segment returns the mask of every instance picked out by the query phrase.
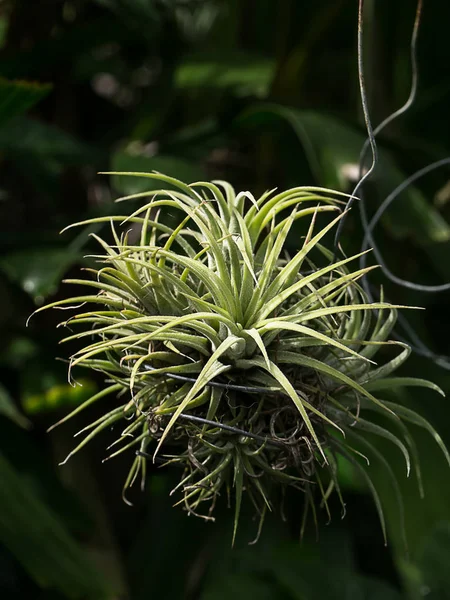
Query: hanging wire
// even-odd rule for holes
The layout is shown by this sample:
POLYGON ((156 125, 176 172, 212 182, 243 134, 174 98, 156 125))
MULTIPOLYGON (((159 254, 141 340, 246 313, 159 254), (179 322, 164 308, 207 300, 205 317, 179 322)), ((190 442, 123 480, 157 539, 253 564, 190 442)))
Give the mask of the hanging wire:
MULTIPOLYGON (((209 381, 205 383, 205 387, 212 387, 221 389, 225 391, 234 391, 251 394, 280 395, 287 395, 284 390, 273 388, 241 385, 224 382, 209 381)), ((193 384, 197 383, 197 378, 184 376, 173 373, 164 373, 163 377, 193 384)), ((147 364, 143 364, 144 369, 150 372, 158 369, 147 364)), ((297 394, 301 396, 304 394, 300 391, 296 390, 297 394)))
MULTIPOLYGON (((241 436, 254 439, 262 443, 279 447, 285 447, 286 443, 266 436, 262 436, 239 428, 215 421, 182 412, 178 416, 178 418, 184 420, 221 429, 230 433, 241 436)), ((208 381, 204 387, 211 387, 222 389, 226 392, 230 390, 252 394, 278 394, 284 392, 277 390, 272 390, 268 388, 240 385, 222 382, 208 381)), ((183 376, 173 373, 165 373, 164 377, 178 381, 186 382, 194 384, 198 382, 196 378, 183 376)), ((155 458, 153 456, 143 451, 137 450, 135 455, 147 458, 155 458)), ((148 365, 144 365, 145 369, 150 372, 157 369, 148 365)), ((163 416, 171 417, 174 413, 167 413, 163 416)), ((159 458, 159 462, 164 465, 166 461, 159 458)))
MULTIPOLYGON (((254 439, 262 443, 266 443, 271 445, 275 445, 279 447, 284 447, 285 445, 283 442, 270 438, 249 432, 245 430, 218 422, 186 413, 180 413, 178 418, 185 420, 205 425, 209 425, 229 432, 234 434, 254 439)), ((163 416, 171 417, 176 413, 168 413, 163 416)), ((226 387, 225 383, 222 387, 226 387)), ((221 387, 221 384, 217 385, 221 387)))
MULTIPOLYGON (((373 173, 378 161, 378 155, 375 137, 387 126, 404 113, 413 105, 417 94, 418 80, 417 45, 422 15, 423 0, 417 0, 416 11, 410 46, 411 76, 411 86, 409 95, 406 101, 402 106, 387 117, 374 129, 371 124, 364 81, 362 47, 364 0, 359 0, 358 23, 358 66, 361 100, 367 132, 367 138, 364 144, 359 157, 359 171, 358 182, 347 203, 346 211, 353 205, 357 193, 359 190, 359 209, 364 235, 362 251, 372 246, 376 260, 379 264, 384 275, 395 284, 420 292, 436 293, 450 290, 450 283, 439 285, 427 285, 419 284, 400 278, 390 271, 373 237, 373 231, 382 216, 395 199, 414 182, 434 170, 450 164, 450 158, 444 158, 427 166, 410 176, 388 195, 369 222, 365 205, 362 186, 373 173), (372 154, 372 163, 370 168, 363 176, 364 164, 370 147, 372 154)), ((450 370, 450 357, 440 356, 424 344, 414 329, 403 315, 398 315, 398 323, 408 337, 411 348, 414 352, 433 360, 442 367, 450 370)), ((347 215, 345 214, 338 225, 334 243, 334 261, 339 248, 339 242, 347 215)), ((362 283, 370 302, 374 301, 374 296, 367 280, 363 279, 362 283)), ((360 268, 367 266, 367 255, 360 257, 360 268)), ((401 341, 406 340, 394 330, 397 338, 401 341)))
POLYGON ((368 137, 361 153, 359 165, 359 173, 358 182, 353 191, 346 205, 345 212, 338 225, 335 236, 334 243, 334 251, 333 262, 335 261, 339 247, 339 242, 348 213, 354 202, 356 195, 363 185, 373 173, 378 163, 378 152, 375 137, 370 118, 368 107, 367 96, 365 86, 363 56, 363 22, 364 0, 359 0, 358 11, 357 61, 358 63, 358 75, 361 101, 366 129, 368 137), (371 154, 372 152, 372 164, 366 173, 362 175, 363 166, 366 150, 370 144, 371 154))
MULTIPOLYGON (((205 384, 210 387, 220 388, 226 391, 228 390, 237 391, 245 393, 251 393, 255 394, 262 393, 266 394, 271 392, 272 393, 278 393, 278 390, 271 390, 267 388, 261 387, 256 387, 240 385, 228 383, 223 383, 211 381, 205 384)), ((165 373, 164 375, 172 379, 189 383, 196 383, 198 379, 171 373, 165 373)), ((157 369, 148 365, 144 365, 144 368, 149 371, 155 370, 157 369)))
MULTIPOLYGON (((358 163, 359 167, 358 182, 351 195, 346 206, 346 212, 340 221, 336 231, 334 243, 334 251, 336 256, 339 245, 339 242, 348 213, 347 212, 353 205, 357 193, 361 188, 359 207, 364 204, 362 196, 362 186, 372 174, 377 166, 378 154, 375 137, 388 125, 408 110, 414 102, 417 93, 418 81, 417 48, 418 32, 419 34, 422 12, 423 0, 418 0, 410 47, 410 55, 412 76, 410 92, 406 102, 402 106, 387 117, 373 130, 372 126, 368 106, 364 75, 363 46, 363 22, 364 0, 359 0, 358 21, 358 42, 357 46, 358 64, 358 73, 361 101, 366 127, 367 137, 361 150, 358 163), (369 147, 372 153, 372 163, 370 169, 363 175, 364 165, 369 147)), ((361 210, 365 211, 364 205, 361 210)))
MULTIPOLYGON (((275 439, 258 435, 239 428, 186 413, 180 413, 179 418, 190 421, 208 425, 222 429, 234 434, 251 438, 261 442, 280 447, 284 447, 287 443, 275 439)), ((282 395, 286 393, 282 390, 253 386, 247 386, 223 382, 211 381, 205 382, 205 387, 218 388, 227 391, 234 391, 251 394, 282 395)), ((178 381, 186 382, 194 384, 197 383, 197 379, 193 377, 182 376, 174 373, 164 373, 164 377, 178 381)), ((149 365, 144 365, 145 370, 150 372, 158 369, 149 365)), ((163 416, 173 416, 174 413, 168 413, 163 416)), ((298 395, 302 395, 301 391, 297 391, 298 395)))
MULTIPOLYGON (((416 98, 418 83, 417 45, 418 35, 420 28, 422 12, 423 0, 418 0, 412 34, 411 38, 410 49, 411 79, 411 85, 410 92, 405 104, 385 118, 373 131, 374 138, 387 126, 400 116, 408 111, 413 104, 416 98)), ((360 178, 363 166, 370 143, 369 136, 365 141, 361 151, 359 160, 360 178)))
MULTIPOLYGON (((364 228, 365 235, 362 246, 362 250, 372 247, 375 256, 382 269, 385 276, 395 283, 404 287, 417 291, 435 293, 450 290, 450 283, 439 285, 424 285, 415 283, 401 278, 392 273, 387 266, 381 253, 374 241, 372 234, 375 227, 382 216, 387 209, 398 196, 410 185, 414 182, 430 172, 446 165, 450 165, 450 157, 448 157, 437 161, 421 169, 409 177, 392 192, 386 198, 377 210, 369 223, 367 220, 367 214, 363 208, 364 228)), ((361 267, 366 266, 367 260, 365 255, 360 258, 360 263, 361 267)))

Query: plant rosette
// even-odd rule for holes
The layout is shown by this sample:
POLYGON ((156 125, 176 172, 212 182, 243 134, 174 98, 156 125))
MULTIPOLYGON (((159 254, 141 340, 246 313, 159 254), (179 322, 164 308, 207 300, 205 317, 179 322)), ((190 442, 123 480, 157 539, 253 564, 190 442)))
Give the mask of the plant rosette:
POLYGON ((256 199, 248 192, 237 193, 227 182, 200 182, 189 185, 158 173, 116 173, 114 175, 148 177, 162 188, 125 197, 119 201, 141 200, 145 203, 130 215, 96 218, 77 225, 111 222, 112 244, 93 234, 102 250, 99 270, 90 270, 91 278, 66 281, 91 288, 93 293, 55 302, 37 310, 76 304, 76 313, 61 324, 81 329, 63 341, 81 340, 82 346, 70 359, 69 375, 76 366, 102 372, 106 387, 61 420, 59 424, 107 396, 111 405, 102 417, 81 430, 86 435, 67 458, 81 449, 95 436, 119 421, 125 423, 109 457, 134 449, 134 458, 123 491, 140 478, 145 481, 147 459, 181 467, 181 479, 173 491, 188 513, 212 520, 216 499, 224 490, 235 504, 234 541, 243 497, 250 499, 262 524, 267 511, 281 506, 286 487, 295 487, 304 499, 304 517, 319 506, 328 510, 328 497, 336 491, 344 508, 337 468, 339 456, 346 458, 362 474, 371 489, 385 535, 382 505, 362 457, 365 448, 381 460, 398 493, 398 485, 390 466, 373 443, 373 435, 386 439, 403 454, 408 475, 412 460, 420 478, 417 451, 405 425, 411 423, 429 430, 450 463, 449 453, 433 427, 415 411, 383 398, 384 391, 406 386, 421 386, 443 393, 436 385, 422 379, 395 377, 391 374, 409 358, 409 346, 389 339, 399 307, 385 302, 370 302, 358 282, 374 267, 351 270, 351 265, 361 254, 337 261, 322 243, 327 233, 336 227, 343 215, 343 194, 318 187, 298 187, 280 193, 268 192, 256 199), (293 257, 286 252, 286 240, 294 224, 307 223, 302 241, 293 257), (379 351, 389 344, 397 354, 380 366, 373 361, 379 351), (318 215, 330 213, 330 222, 318 228, 318 215))

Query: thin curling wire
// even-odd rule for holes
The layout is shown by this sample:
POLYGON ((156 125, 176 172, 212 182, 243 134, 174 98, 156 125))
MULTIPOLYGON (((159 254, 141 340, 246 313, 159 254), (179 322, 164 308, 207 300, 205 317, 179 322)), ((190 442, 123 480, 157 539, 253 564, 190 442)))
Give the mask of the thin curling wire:
MULTIPOLYGON (((411 86, 409 95, 405 103, 398 109, 385 118, 373 131, 374 138, 387 126, 400 116, 408 111, 415 101, 418 85, 417 44, 421 21, 423 0, 418 0, 412 34, 411 38, 410 49, 411 79, 411 86)), ((368 137, 365 141, 359 157, 359 177, 361 177, 364 163, 370 143, 370 139, 368 137)))
POLYGON ((368 139, 372 154, 372 164, 366 173, 361 178, 361 173, 362 167, 360 167, 360 175, 359 180, 352 193, 345 207, 345 212, 338 225, 334 240, 334 252, 333 261, 335 261, 339 246, 339 241, 348 212, 354 202, 357 193, 367 179, 373 174, 378 162, 378 152, 369 113, 368 106, 364 75, 363 54, 363 22, 364 0, 359 0, 358 11, 358 29, 357 52, 358 74, 361 101, 368 139))
MULTIPOLYGON (((404 105, 389 115, 372 132, 371 127, 366 128, 368 136, 361 151, 359 159, 359 181, 348 203, 346 209, 350 208, 354 201, 356 193, 361 186, 362 180, 366 180, 373 170, 378 155, 373 153, 373 149, 376 143, 374 138, 388 125, 408 110, 413 104, 417 95, 418 80, 417 44, 422 15, 423 0, 418 0, 410 45, 411 81, 410 93, 404 105), (370 171, 362 178, 362 173, 364 164, 369 147, 371 147, 373 159, 370 171)), ((443 159, 423 169, 403 183, 389 195, 378 210, 369 224, 363 198, 359 203, 359 207, 362 225, 365 232, 362 249, 364 250, 369 246, 373 247, 375 256, 380 264, 382 270, 391 280, 394 276, 388 269, 373 239, 372 232, 383 213, 394 199, 415 180, 431 171, 449 163, 450 159, 443 159)), ((438 355, 425 345, 404 316, 399 314, 399 324, 412 342, 412 350, 418 354, 432 359, 443 368, 450 369, 450 358, 438 355)), ((422 291, 442 291, 449 289, 450 285, 445 284, 441 286, 422 286, 422 291)), ((346 216, 339 223, 335 238, 335 255, 337 252, 339 240, 346 216)), ((362 49, 361 36, 358 36, 358 62, 359 70, 362 75, 362 49)), ((360 76, 360 85, 363 108, 367 106, 364 84, 364 78, 360 76)), ((367 282, 364 278, 362 283, 369 300, 372 302, 374 297, 367 282)), ((360 1, 359 8, 359 32, 361 32, 362 24, 362 6, 360 1)), ((364 256, 359 259, 361 267, 365 266, 368 258, 364 256)), ((407 283, 409 288, 415 285, 411 282, 406 282, 398 278, 397 282, 401 284, 407 283)), ((403 336, 398 336, 399 340, 404 341, 403 336)), ((366 112, 364 116, 367 124, 367 116, 366 112)))
MULTIPOLYGON (((358 36, 358 65, 361 95, 361 100, 364 112, 364 116, 366 124, 367 136, 360 154, 358 163, 359 167, 358 178, 358 182, 347 204, 346 211, 353 205, 357 191, 361 188, 362 184, 374 171, 378 158, 377 148, 375 138, 383 129, 397 118, 406 112, 413 105, 417 93, 418 81, 417 48, 417 44, 421 21, 422 14, 423 0, 418 0, 417 5, 410 46, 411 76, 411 86, 409 95, 406 101, 402 106, 387 117, 373 130, 372 129, 367 106, 367 101, 364 83, 362 49, 362 35, 360 40, 358 36), (372 150, 372 155, 373 159, 371 167, 367 173, 363 176, 363 170, 364 164, 369 146, 372 150)), ((347 214, 341 220, 336 231, 334 246, 336 255, 340 238, 347 214)), ((360 206, 360 212, 365 210, 362 197, 359 204, 360 206)), ((362 28, 362 20, 358 27, 359 32, 362 28)), ((361 14, 361 1, 360 8, 359 19, 362 19, 361 14)))
MULTIPOLYGON (((424 285, 415 283, 401 278, 397 276, 389 270, 380 251, 374 242, 372 233, 379 220, 387 209, 398 196, 410 185, 414 182, 430 172, 446 165, 450 165, 450 157, 448 157, 437 161, 423 168, 412 175, 403 182, 389 194, 377 210, 369 223, 367 219, 367 215, 364 210, 362 215, 364 231, 365 233, 362 246, 362 251, 366 250, 368 247, 372 247, 375 256, 382 269, 384 275, 393 282, 409 289, 422 292, 434 293, 450 290, 450 283, 438 285, 424 285)), ((365 267, 367 262, 365 254, 360 257, 360 268, 365 267)))
MULTIPOLYGON (((450 290, 450 283, 438 285, 422 285, 397 277, 387 266, 381 253, 376 244, 372 234, 376 225, 391 203, 411 184, 428 173, 443 166, 450 164, 450 158, 445 158, 423 168, 402 182, 382 203, 369 223, 363 199, 359 204, 360 215, 364 231, 364 238, 361 250, 371 247, 384 275, 394 283, 415 291, 433 293, 450 290)), ((410 93, 405 104, 379 124, 372 133, 376 136, 385 127, 411 107, 416 97, 418 84, 417 43, 422 13, 423 0, 418 0, 410 48, 412 77, 410 93)), ((359 176, 361 177, 363 166, 369 145, 369 139, 367 139, 361 152, 359 166, 359 176)), ((360 261, 360 268, 366 266, 367 262, 366 256, 361 256, 360 261)), ((365 291, 370 294, 366 283, 365 291)))
MULTIPOLYGON (((450 283, 438 285, 421 285, 398 277, 389 270, 380 251, 377 246, 372 234, 376 225, 391 203, 411 184, 428 173, 450 163, 450 158, 444 158, 418 171, 403 182, 384 200, 369 223, 363 199, 359 204, 361 219, 364 231, 364 238, 362 246, 363 251, 371 247, 384 275, 393 282, 404 287, 417 291, 435 293, 450 290, 450 283)), ((417 93, 418 81, 417 48, 418 33, 420 28, 423 0, 418 0, 410 48, 412 76, 410 94, 404 105, 385 119, 373 132, 374 136, 395 119, 408 110, 414 102, 417 93)), ((359 171, 361 175, 370 140, 366 140, 360 156, 359 171)), ((367 257, 363 255, 360 259, 360 268, 365 267, 367 263, 367 257)))
MULTIPOLYGON (((188 421, 205 425, 205 424, 215 428, 218 428, 233 434, 254 439, 260 442, 280 447, 286 446, 283 442, 275 439, 263 436, 229 425, 197 416, 185 413, 180 413, 179 418, 188 421)), ((141 451, 137 451, 136 454, 153 458, 153 456, 141 451)), ((167 413, 163 416, 170 417, 176 413, 167 413)))

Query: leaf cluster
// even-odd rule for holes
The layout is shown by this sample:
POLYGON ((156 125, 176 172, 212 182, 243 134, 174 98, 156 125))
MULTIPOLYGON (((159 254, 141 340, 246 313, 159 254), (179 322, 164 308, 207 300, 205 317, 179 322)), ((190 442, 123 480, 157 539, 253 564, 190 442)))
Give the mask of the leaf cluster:
POLYGON ((87 434, 69 456, 81 449, 94 436, 117 422, 128 421, 108 458, 133 448, 138 451, 124 487, 130 486, 140 474, 144 484, 149 447, 163 464, 181 466, 183 475, 175 489, 188 513, 211 519, 218 495, 224 490, 235 500, 235 535, 244 492, 253 503, 262 523, 266 512, 278 505, 287 485, 298 489, 304 496, 304 520, 310 508, 315 515, 317 504, 328 510, 328 497, 335 489, 341 498, 337 470, 338 456, 344 456, 361 471, 374 495, 384 531, 383 510, 376 490, 357 456, 365 458, 364 448, 380 456, 397 492, 397 483, 387 462, 371 442, 371 436, 381 436, 396 445, 405 458, 408 475, 412 458, 421 481, 415 446, 403 422, 411 422, 429 430, 450 462, 449 456, 439 436, 423 418, 407 408, 383 399, 383 390, 408 385, 427 387, 442 393, 436 385, 421 379, 390 377, 408 357, 411 349, 405 344, 388 340, 399 308, 383 301, 370 303, 358 281, 373 267, 351 270, 351 263, 361 255, 335 260, 322 242, 342 217, 340 194, 322 188, 298 187, 282 192, 269 191, 256 199, 250 192, 237 192, 224 181, 187 184, 161 174, 114 173, 118 176, 143 176, 167 186, 119 198, 120 202, 139 199, 143 204, 130 215, 93 219, 82 224, 111 221, 112 244, 93 234, 104 253, 94 256, 102 264, 89 279, 71 279, 66 283, 87 285, 94 293, 58 301, 42 308, 83 308, 60 325, 77 329, 63 341, 81 340, 81 348, 71 357, 69 374, 78 366, 102 372, 108 385, 63 420, 110 394, 120 398, 113 408, 81 431, 87 434), (293 256, 286 254, 286 241, 295 221, 309 219, 306 235, 293 256), (386 345, 398 350, 396 356, 378 367, 372 358, 386 345), (331 213, 334 218, 322 227, 316 224, 321 213, 331 213), (375 410, 386 424, 373 423, 369 415, 375 410))

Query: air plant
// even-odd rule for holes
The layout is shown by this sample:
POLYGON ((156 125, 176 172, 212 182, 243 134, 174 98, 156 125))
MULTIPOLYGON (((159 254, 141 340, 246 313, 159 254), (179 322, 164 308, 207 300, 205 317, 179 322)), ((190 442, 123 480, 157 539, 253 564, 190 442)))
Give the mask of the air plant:
POLYGON ((358 469, 369 484, 385 531, 381 502, 362 458, 365 448, 382 461, 397 493, 399 488, 390 466, 373 443, 376 435, 395 445, 404 457, 408 475, 412 461, 421 480, 416 450, 405 424, 411 423, 429 430, 450 463, 450 457, 441 439, 429 423, 414 411, 383 398, 385 390, 405 386, 421 386, 442 393, 436 385, 421 379, 392 377, 392 373, 410 356, 409 346, 389 339, 399 308, 382 300, 370 303, 358 281, 374 267, 350 269, 358 255, 337 260, 323 244, 326 234, 336 227, 343 215, 341 193, 315 187, 299 187, 279 193, 268 192, 256 199, 248 192, 237 193, 227 182, 200 182, 189 185, 161 174, 119 173, 123 176, 148 177, 163 188, 119 199, 146 201, 132 215, 92 219, 81 224, 111 222, 113 244, 93 234, 102 251, 99 270, 87 269, 93 278, 66 282, 91 287, 94 293, 56 302, 44 308, 72 305, 79 311, 61 324, 81 329, 63 341, 80 340, 83 346, 70 358, 69 375, 76 366, 98 371, 105 376, 105 387, 60 422, 109 396, 106 414, 82 430, 87 434, 67 459, 105 429, 120 421, 124 426, 109 457, 131 450, 133 460, 124 491, 140 476, 145 481, 147 460, 180 467, 180 480, 173 492, 188 513, 211 520, 218 495, 224 492, 235 502, 234 540, 243 497, 250 499, 262 525, 266 512, 280 506, 287 487, 296 488, 304 500, 304 522, 309 509, 315 517, 317 507, 328 509, 328 497, 335 490, 344 506, 338 478, 338 457, 344 457, 358 469), (294 256, 286 254, 286 237, 300 219, 309 225, 294 256), (373 359, 387 345, 397 351, 395 357, 378 366, 373 359), (329 223, 318 228, 318 215, 331 213, 329 223))

